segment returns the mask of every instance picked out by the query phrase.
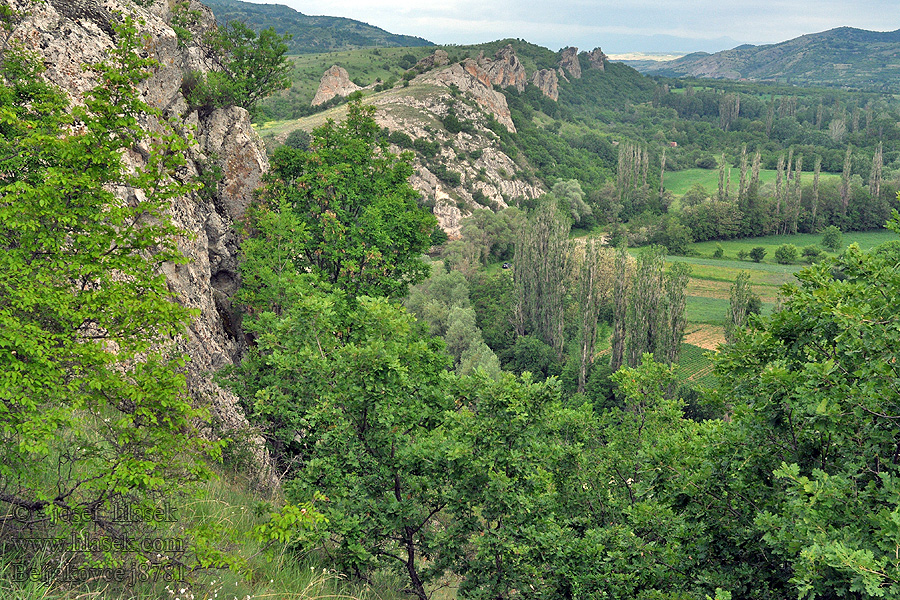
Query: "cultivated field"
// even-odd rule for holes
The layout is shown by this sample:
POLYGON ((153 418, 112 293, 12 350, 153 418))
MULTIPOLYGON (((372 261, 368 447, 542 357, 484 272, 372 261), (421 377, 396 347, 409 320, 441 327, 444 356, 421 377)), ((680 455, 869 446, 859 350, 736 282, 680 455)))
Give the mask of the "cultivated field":
MULTIPOLYGON (((717 242, 692 243, 691 249, 700 256, 667 256, 667 262, 684 262, 692 267, 692 276, 687 289, 686 316, 688 324, 679 362, 679 378, 693 385, 712 383, 711 363, 704 353, 715 350, 719 344, 724 342, 723 325, 729 306, 730 288, 740 271, 748 271, 752 290, 763 300, 763 314, 769 314, 775 306, 781 286, 795 282, 794 274, 806 265, 801 264, 781 265, 774 262, 774 250, 781 244, 790 243, 800 247, 821 243, 821 235, 800 234, 788 236, 769 236, 720 242, 726 256, 722 259, 711 258, 717 242), (734 258, 740 249, 748 251, 757 245, 768 249, 764 262, 741 261, 734 258)), ((865 232, 849 232, 844 234, 844 249, 854 242, 865 250, 898 238, 896 234, 887 230, 865 232)))

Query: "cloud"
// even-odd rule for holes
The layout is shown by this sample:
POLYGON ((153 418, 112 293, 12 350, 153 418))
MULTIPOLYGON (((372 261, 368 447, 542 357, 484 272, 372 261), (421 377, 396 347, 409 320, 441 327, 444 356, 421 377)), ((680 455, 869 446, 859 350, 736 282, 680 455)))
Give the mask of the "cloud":
MULTIPOLYGON (((284 3, 306 14, 350 17, 398 33, 422 36, 438 43, 477 43, 509 37, 520 38, 554 49, 570 45, 604 47, 604 36, 619 40, 642 40, 654 34, 701 40, 729 37, 742 43, 772 43, 841 26, 886 31, 900 28, 900 15, 895 0, 780 0, 764 2, 724 0, 567 0, 560 2, 541 0, 444 0, 438 3, 425 3, 420 0, 380 0, 376 3, 365 0, 280 0, 284 3)), ((638 50, 642 48, 620 48, 619 50, 638 50)))

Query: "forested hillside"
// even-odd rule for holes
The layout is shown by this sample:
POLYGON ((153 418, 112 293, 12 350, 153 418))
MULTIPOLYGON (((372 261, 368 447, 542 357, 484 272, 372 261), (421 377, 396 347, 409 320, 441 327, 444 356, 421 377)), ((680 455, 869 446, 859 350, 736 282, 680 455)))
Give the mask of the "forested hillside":
POLYGON ((647 66, 644 70, 652 75, 701 77, 775 82, 811 86, 825 86, 846 89, 897 93, 900 89, 898 52, 900 48, 900 30, 891 32, 869 31, 846 27, 842 27, 819 33, 811 34, 779 43, 760 46, 745 45, 712 54, 694 53, 672 61, 647 66))
POLYGON ((353 19, 335 17, 306 15, 285 6, 277 4, 260 4, 231 0, 208 0, 205 4, 212 8, 216 18, 222 24, 232 21, 238 21, 257 30, 272 28, 279 34, 288 34, 292 36, 288 42, 289 54, 304 54, 372 47, 433 46, 431 42, 419 37, 408 35, 398 35, 353 19))
MULTIPOLYGON (((578 180, 592 214, 580 227, 605 226, 616 239, 626 235, 631 245, 659 242, 675 252, 684 252, 690 242, 780 233, 816 232, 832 224, 846 231, 879 228, 894 206, 900 155, 900 106, 893 96, 768 84, 649 78, 617 63, 591 61, 590 53, 555 52, 512 39, 491 45, 446 48, 449 65, 492 57, 506 45, 512 49, 528 81, 541 70, 554 72, 554 91, 551 95, 534 84, 495 86, 503 95, 516 131, 497 129, 494 146, 518 163, 514 179, 540 182, 545 190, 561 181, 578 180), (667 175, 701 168, 713 172, 712 183, 676 192, 667 187, 667 175), (564 54, 578 66, 578 78, 562 66, 564 54)), ((311 107, 316 72, 333 60, 345 66, 349 77, 368 101, 385 107, 384 126, 410 136, 432 138, 449 145, 460 132, 448 130, 439 122, 390 123, 388 104, 408 104, 427 93, 422 87, 438 68, 416 66, 428 53, 375 50, 297 61, 293 88, 261 107, 261 134, 281 141, 295 127, 309 131, 322 117, 293 118, 330 106, 311 107)), ((462 215, 476 208, 470 190, 457 184, 441 191, 461 204, 462 215)), ((471 163, 457 151, 458 166, 446 162, 443 168, 463 175, 471 163)), ((426 205, 437 201, 435 187, 419 187, 426 205)), ((505 197, 504 204, 528 204, 529 198, 505 197)), ((424 170, 433 161, 419 154, 424 170)))

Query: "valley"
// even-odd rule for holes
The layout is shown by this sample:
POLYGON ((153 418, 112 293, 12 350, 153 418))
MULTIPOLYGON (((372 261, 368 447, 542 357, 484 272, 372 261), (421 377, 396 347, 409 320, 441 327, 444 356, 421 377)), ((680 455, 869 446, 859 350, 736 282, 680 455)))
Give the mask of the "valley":
POLYGON ((900 466, 896 430, 900 373, 900 103, 894 83, 896 34, 843 28, 767 46, 744 46, 713 55, 607 55, 600 47, 551 49, 514 37, 476 44, 439 44, 346 18, 307 15, 286 6, 215 0, 0 0, 0 423, 0 597, 18 600, 262 599, 451 600, 900 598, 900 466))

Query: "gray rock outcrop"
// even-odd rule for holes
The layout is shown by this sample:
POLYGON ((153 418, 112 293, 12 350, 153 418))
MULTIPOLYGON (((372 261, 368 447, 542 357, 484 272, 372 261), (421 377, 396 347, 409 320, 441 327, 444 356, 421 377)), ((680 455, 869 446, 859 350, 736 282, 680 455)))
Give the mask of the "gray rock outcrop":
MULTIPOLYGON (((276 484, 261 437, 252 434, 235 395, 217 385, 209 374, 240 359, 244 346, 231 298, 239 284, 238 241, 232 222, 241 218, 268 163, 262 143, 251 127, 248 112, 239 108, 217 109, 202 115, 190 109, 180 90, 186 71, 204 69, 200 48, 181 44, 167 21, 172 16, 168 1, 159 0, 144 8, 126 0, 6 0, 13 9, 27 14, 14 28, 11 37, 39 54, 46 67, 45 78, 67 92, 75 103, 82 102, 83 94, 94 85, 92 73, 81 66, 103 60, 116 42, 112 25, 117 13, 132 14, 145 41, 144 50, 159 63, 150 76, 139 88, 146 103, 159 108, 184 131, 193 130, 194 142, 187 151, 184 175, 189 178, 211 169, 221 169, 223 177, 216 190, 173 199, 168 211, 174 224, 189 233, 178 240, 179 249, 190 261, 182 265, 167 264, 163 270, 170 288, 182 304, 200 311, 178 348, 191 358, 186 368, 189 391, 196 400, 210 403, 217 433, 240 432, 240 437, 249 439, 258 466, 260 487, 271 487, 276 484)), ((188 9, 201 15, 192 27, 198 35, 215 22, 210 9, 192 0, 188 9)), ((142 168, 144 159, 138 151, 125 156, 137 168, 142 168)), ((149 128, 154 124, 148 120, 144 125, 149 128)))
POLYGON ((505 96, 493 89, 490 74, 481 67, 476 60, 468 59, 460 63, 456 63, 445 69, 431 72, 422 76, 424 81, 448 87, 455 85, 460 91, 471 95, 475 102, 493 116, 511 132, 516 132, 505 96))
POLYGON ((352 82, 346 69, 336 65, 334 65, 322 75, 319 86, 311 104, 313 106, 318 106, 337 96, 345 97, 356 91, 363 89, 352 82))
POLYGON ((416 63, 416 67, 423 71, 438 67, 449 65, 449 57, 446 51, 439 49, 432 54, 420 60, 416 63))
POLYGON ((490 80, 493 85, 503 88, 508 87, 515 87, 519 92, 524 91, 527 80, 527 75, 524 67, 519 60, 510 44, 496 52, 494 59, 487 59, 481 53, 477 61, 478 65, 487 72, 490 80))
POLYGON ((559 96, 558 83, 559 83, 556 71, 547 69, 543 69, 535 72, 532 77, 531 83, 539 88, 544 95, 557 102, 559 96))
POLYGON ((601 71, 605 71, 605 66, 608 58, 602 51, 599 47, 597 47, 587 55, 592 69, 596 69, 601 71))
POLYGON ((582 72, 580 62, 578 56, 578 48, 574 47, 568 47, 562 50, 559 63, 560 67, 566 70, 574 78, 579 80, 582 76, 582 72))

